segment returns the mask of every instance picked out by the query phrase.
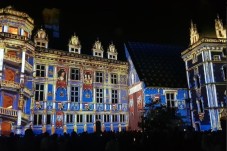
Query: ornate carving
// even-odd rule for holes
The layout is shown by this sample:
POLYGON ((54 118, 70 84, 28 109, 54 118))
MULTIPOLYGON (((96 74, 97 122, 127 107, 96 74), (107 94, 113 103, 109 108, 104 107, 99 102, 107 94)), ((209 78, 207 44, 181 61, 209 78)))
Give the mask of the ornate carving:
POLYGON ((217 38, 226 38, 226 30, 223 25, 222 20, 219 19, 219 17, 218 15, 216 20, 215 18, 215 26, 216 34, 217 38))
POLYGON ((93 46, 93 50, 99 50, 104 51, 100 41, 98 39, 93 46))
POLYGON ((191 21, 190 34, 190 43, 191 45, 195 43, 199 40, 199 34, 197 30, 196 24, 192 24, 194 23, 191 21))

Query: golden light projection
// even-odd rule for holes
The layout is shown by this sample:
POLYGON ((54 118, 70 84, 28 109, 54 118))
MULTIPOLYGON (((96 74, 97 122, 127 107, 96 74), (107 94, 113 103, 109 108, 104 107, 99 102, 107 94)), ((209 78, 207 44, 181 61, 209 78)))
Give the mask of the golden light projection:
POLYGON ((13 27, 9 27, 8 30, 8 32, 14 34, 18 34, 18 28, 13 27))

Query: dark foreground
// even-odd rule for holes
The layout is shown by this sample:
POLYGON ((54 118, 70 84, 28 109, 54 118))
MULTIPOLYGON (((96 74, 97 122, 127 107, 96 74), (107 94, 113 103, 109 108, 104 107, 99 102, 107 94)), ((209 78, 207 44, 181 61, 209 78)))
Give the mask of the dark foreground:
POLYGON ((79 135, 74 132, 71 134, 66 134, 59 136, 57 134, 51 135, 47 133, 40 135, 35 136, 30 129, 26 131, 24 136, 19 136, 12 133, 9 137, 3 136, 0 137, 0 150, 3 151, 13 150, 14 151, 62 151, 92 151, 90 150, 97 151, 146 151, 150 150, 153 151, 163 151, 167 150, 182 151, 225 151, 226 149, 226 136, 225 132, 221 131, 217 132, 192 132, 170 131, 164 131, 142 132, 131 131, 125 132, 115 133, 111 132, 97 133, 87 134, 89 133, 83 133, 79 135))

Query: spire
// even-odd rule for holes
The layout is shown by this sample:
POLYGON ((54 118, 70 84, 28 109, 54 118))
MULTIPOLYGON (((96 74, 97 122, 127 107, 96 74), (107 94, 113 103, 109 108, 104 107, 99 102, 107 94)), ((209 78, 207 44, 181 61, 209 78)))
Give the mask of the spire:
POLYGON ((193 24, 193 21, 191 20, 190 34, 190 43, 191 45, 195 43, 199 40, 199 34, 197 30, 196 24, 193 24))
POLYGON ((217 19, 215 19, 215 29, 217 38, 226 38, 226 29, 224 27, 221 19, 219 19, 219 15, 217 13, 217 19))

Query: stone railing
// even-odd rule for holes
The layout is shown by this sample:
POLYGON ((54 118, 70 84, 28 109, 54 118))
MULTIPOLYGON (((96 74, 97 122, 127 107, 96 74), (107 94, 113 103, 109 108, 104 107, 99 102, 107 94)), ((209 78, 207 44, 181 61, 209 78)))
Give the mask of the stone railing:
POLYGON ((32 65, 30 65, 26 60, 25 63, 25 69, 26 69, 31 72, 33 71, 33 69, 32 65))
POLYGON ((3 81, 0 81, 1 88, 2 87, 10 88, 19 89, 20 87, 19 83, 17 83, 13 81, 1 80, 3 81))
POLYGON ((0 107, 0 115, 5 115, 15 117, 17 117, 17 110, 11 109, 0 107))
POLYGON ((0 35, 1 37, 14 39, 19 40, 26 40, 26 37, 24 36, 19 35, 15 34, 8 33, 4 32, 1 32, 0 35))
POLYGON ((4 57, 5 60, 10 61, 16 63, 21 63, 21 58, 14 56, 5 54, 4 57))
POLYGON ((24 92, 31 96, 33 95, 32 91, 29 89, 25 87, 24 90, 24 92))

